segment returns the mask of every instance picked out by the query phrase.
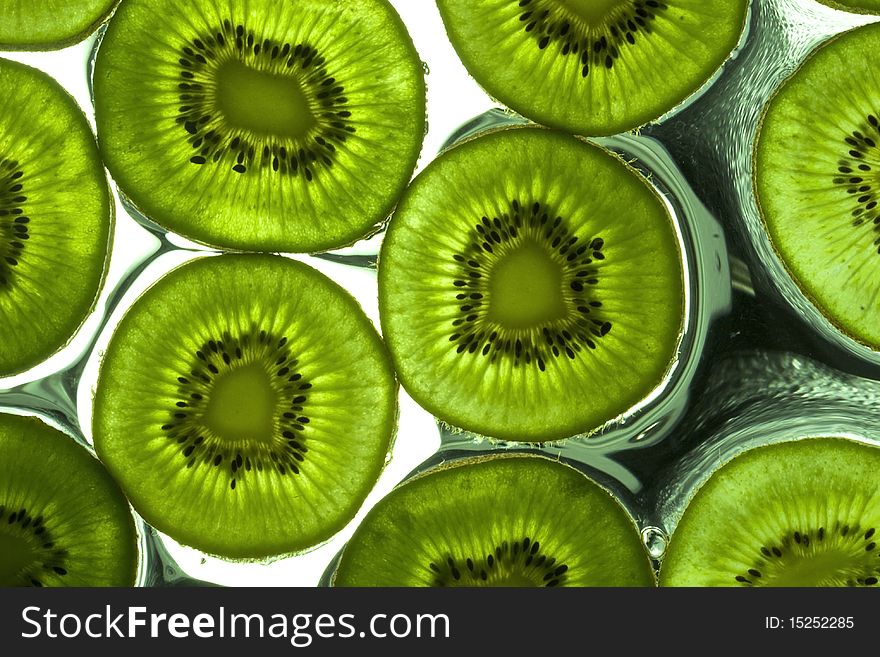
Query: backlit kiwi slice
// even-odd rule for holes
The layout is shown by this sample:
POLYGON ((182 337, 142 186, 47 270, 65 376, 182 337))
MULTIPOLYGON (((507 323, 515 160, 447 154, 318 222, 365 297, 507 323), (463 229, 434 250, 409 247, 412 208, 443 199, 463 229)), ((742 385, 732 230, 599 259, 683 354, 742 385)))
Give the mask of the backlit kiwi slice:
POLYGON ((880 212, 877 190, 880 176, 880 25, 871 25, 848 32, 824 45, 783 84, 764 111, 754 155, 755 185, 758 203, 773 246, 799 286, 827 318, 850 336, 874 349, 880 349, 880 212))
POLYGON ((34 418, 2 414, 0 418, 0 586, 131 586, 135 583, 138 559, 136 531, 128 503, 113 480, 98 461, 69 437, 34 418))
POLYGON ((757 447, 736 457, 716 471, 694 495, 672 535, 660 572, 661 586, 877 586, 880 575, 880 551, 877 546, 880 527, 880 447, 842 439, 816 438, 757 447))
POLYGON ((172 271, 140 297, 117 326, 101 365, 95 400, 94 439, 98 454, 121 484, 138 512, 151 524, 181 542, 220 556, 254 558, 304 550, 331 536, 352 518, 382 470, 396 420, 396 382, 380 337, 354 299, 327 278, 303 264, 280 257, 230 255, 197 260, 172 271))
POLYGON ((592 431, 632 407, 658 386, 676 355, 683 324, 683 259, 670 214, 655 192, 616 155, 572 137, 541 128, 514 128, 487 134, 457 146, 432 162, 408 189, 389 226, 379 260, 380 311, 384 332, 402 383, 417 402, 448 423, 484 435, 509 440, 546 441, 592 431))
POLYGON ((121 188, 148 217, 168 228, 203 243, 249 250, 312 252, 346 245, 374 230, 386 217, 412 174, 425 131, 425 89, 422 65, 403 24, 386 0, 361 0, 354 2, 251 0, 125 0, 111 20, 97 56, 94 85, 99 140, 105 160, 121 188))
POLYGON ((9 50, 46 50, 60 48, 80 41, 96 28, 99 23, 104 20, 119 0, 57 0, 50 2, 43 0, 3 0, 0 4, 0 49, 9 50))
POLYGON ((489 93, 518 112, 538 122, 580 134, 605 135, 630 130, 660 117, 692 94, 712 76, 733 50, 744 28, 748 0, 494 0, 437 0, 450 40, 469 71, 489 93))
POLYGON ((441 466, 397 488, 370 511, 345 548, 333 580, 336 586, 471 586, 550 587, 563 586, 653 586, 654 575, 635 523, 621 505, 605 490, 568 465, 537 456, 478 457, 441 466))
POLYGON ((19 372, 43 360, 68 341, 93 306, 103 280, 112 229, 112 213, 110 193, 95 141, 84 115, 61 86, 44 73, 15 62, 0 59, 0 375, 19 372))

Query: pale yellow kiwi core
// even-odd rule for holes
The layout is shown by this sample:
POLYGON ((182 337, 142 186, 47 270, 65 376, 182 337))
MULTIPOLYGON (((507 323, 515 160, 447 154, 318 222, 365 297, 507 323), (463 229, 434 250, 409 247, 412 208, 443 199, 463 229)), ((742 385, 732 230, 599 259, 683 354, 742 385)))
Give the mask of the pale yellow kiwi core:
POLYGON ((541 245, 533 241, 527 241, 517 248, 503 255, 493 267, 489 281, 489 307, 488 318, 508 329, 528 329, 562 319, 566 316, 566 307, 563 292, 563 267, 553 259, 541 245))
POLYGON ((28 540, 23 537, 8 534, 0 530, 0 568, 0 584, 15 581, 21 572, 33 565, 37 558, 34 548, 28 540))
POLYGON ((232 127, 258 134, 292 138, 296 139, 304 136, 317 125, 317 119, 300 84, 293 77, 268 73, 256 70, 239 61, 229 60, 218 67, 216 74, 216 100, 219 110, 232 127))
POLYGON ((560 4, 587 22, 595 25, 603 23, 605 18, 614 9, 623 3, 619 0, 560 0, 560 4))
POLYGON ((211 430, 219 436, 229 441, 258 440, 271 444, 275 432, 274 421, 275 412, 278 402, 277 394, 272 387, 269 377, 261 364, 255 363, 242 366, 224 373, 217 378, 213 387, 204 417, 204 421, 211 430))

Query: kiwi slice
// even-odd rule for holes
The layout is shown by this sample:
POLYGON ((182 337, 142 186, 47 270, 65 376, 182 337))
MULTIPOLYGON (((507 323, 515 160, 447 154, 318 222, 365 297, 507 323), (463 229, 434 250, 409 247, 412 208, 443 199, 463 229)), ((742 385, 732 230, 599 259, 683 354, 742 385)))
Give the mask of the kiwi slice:
POLYGON ((675 358, 683 326, 683 260, 672 219, 660 198, 635 171, 615 155, 581 140, 542 128, 520 127, 492 132, 463 143, 437 158, 417 177, 398 206, 385 237, 379 260, 379 296, 382 327, 402 384, 418 403, 451 425, 505 440, 544 441, 590 432, 633 407, 659 385, 675 358))
POLYGON ((755 190, 760 211, 774 249, 800 289, 832 323, 848 336, 876 350, 880 348, 880 218, 878 190, 880 166, 880 79, 876 71, 880 64, 880 24, 855 29, 829 41, 813 54, 776 92, 763 113, 754 152, 755 190))
POLYGON ((880 524, 880 482, 877 477, 880 461, 880 447, 839 438, 811 438, 753 448, 737 456, 713 473, 690 500, 672 536, 659 572, 662 586, 877 586, 880 575, 880 551, 877 547, 880 524))
POLYGON ((46 74, 19 63, 0 59, 0 376, 23 371, 50 356, 69 340, 93 307, 103 281, 112 233, 112 209, 110 192, 93 134, 82 112, 63 88, 46 74))
POLYGON ((99 462, 83 447, 66 435, 35 418, 0 414, 0 562, 0 587, 17 586, 134 586, 138 564, 137 535, 130 507, 116 484, 99 462))
POLYGON ((49 2, 42 0, 3 0, 0 4, 0 50, 48 50, 61 48, 80 41, 93 31, 107 17, 119 0, 64 0, 49 2))
POLYGON ((748 0, 468 0, 437 0, 450 40, 470 73, 489 93, 519 113, 538 122, 580 134, 607 135, 629 130, 650 122, 675 107, 710 79, 736 46, 745 25, 748 0))
POLYGON ((344 246, 378 229, 412 175, 425 131, 425 91, 422 64, 401 20, 386 0, 349 2, 253 0, 125 0, 113 17, 99 48, 93 77, 99 142, 107 165, 122 190, 146 216, 167 228, 199 242, 244 250, 307 252, 344 246))
POLYGON ((333 282, 304 264, 280 257, 264 255, 226 255, 197 260, 173 270, 143 294, 127 312, 113 334, 100 366, 94 409, 94 441, 98 453, 141 515, 151 524, 182 543, 228 558, 255 558, 301 551, 322 541, 343 527, 353 516, 382 471, 396 421, 396 381, 380 337, 355 300, 333 282))
POLYGON ((531 587, 582 586, 654 586, 654 574, 634 520, 607 491, 570 466, 540 456, 508 455, 477 457, 444 464, 398 487, 370 511, 343 551, 333 582, 337 586, 490 586, 531 587))

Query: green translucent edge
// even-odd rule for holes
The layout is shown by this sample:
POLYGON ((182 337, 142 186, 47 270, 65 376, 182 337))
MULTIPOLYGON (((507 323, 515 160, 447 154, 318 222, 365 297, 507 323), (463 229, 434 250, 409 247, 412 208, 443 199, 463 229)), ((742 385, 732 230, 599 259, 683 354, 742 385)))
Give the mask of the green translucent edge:
MULTIPOLYGON (((16 16, 13 8, 4 8, 4 14, 0 20, 0 50, 37 51, 61 49, 79 42, 92 33, 109 15, 120 0, 69 0, 65 2, 47 2, 43 0, 19 0, 18 7, 26 6, 24 12, 16 16), (65 5, 62 9, 59 5, 65 5)), ((16 4, 15 0, 6 0, 4 5, 16 4)))
MULTIPOLYGON (((384 579, 375 574, 390 562, 397 563, 400 557, 394 550, 406 550, 400 543, 400 537, 421 539, 423 544, 444 545, 443 539, 454 533, 456 528, 438 524, 438 539, 419 533, 438 521, 437 517, 426 516, 420 507, 431 507, 436 500, 448 501, 448 507, 468 504, 468 490, 498 491, 509 487, 513 478, 522 483, 522 495, 526 503, 531 492, 539 491, 548 498, 558 497, 551 508, 572 507, 572 500, 582 503, 586 500, 597 508, 588 510, 603 519, 608 547, 619 555, 616 571, 605 586, 650 587, 656 586, 655 575, 635 521, 618 501, 606 490, 572 467, 542 456, 515 454, 500 454, 462 459, 437 466, 401 484, 371 509, 345 547, 332 579, 332 586, 352 587, 424 586, 405 578, 397 580, 384 579)), ((510 498, 500 498, 498 510, 485 509, 487 527, 495 516, 504 518, 506 509, 502 505, 512 502, 510 498)), ((584 521, 587 509, 575 505, 569 515, 584 521)), ((588 540, 596 538, 589 526, 583 526, 583 531, 588 540)), ((426 559, 434 555, 422 554, 419 558, 426 559)))
POLYGON ((137 299, 117 326, 101 361, 95 395, 92 425, 96 453, 120 484, 133 505, 146 522, 180 542, 223 558, 251 560, 274 556, 298 553, 314 547, 346 526, 354 516, 385 467, 384 459, 393 442, 399 411, 396 401, 398 386, 385 346, 372 323, 352 296, 337 284, 319 272, 299 262, 276 256, 253 254, 249 255, 224 255, 199 259, 182 265, 165 275, 137 299), (337 300, 351 309, 350 317, 363 327, 366 336, 373 340, 392 386, 375 412, 383 415, 384 433, 387 437, 386 448, 372 465, 372 475, 364 478, 359 496, 351 502, 348 513, 322 527, 313 535, 284 537, 266 536, 264 545, 242 545, 231 532, 220 533, 209 522, 203 525, 170 523, 161 506, 169 503, 167 488, 154 489, 129 475, 129 460, 138 459, 137 455, 115 447, 123 438, 118 436, 114 426, 120 414, 113 396, 116 390, 126 388, 126 361, 124 339, 126 333, 153 300, 161 298, 180 276, 198 276, 198 269, 219 265, 218 260, 245 260, 268 263, 282 261, 303 275, 315 278, 337 293, 337 300), (153 500, 154 494, 159 501, 158 506, 153 500))
MULTIPOLYGON (((33 314, 26 320, 27 328, 19 327, 28 345, 16 345, 16 355, 5 359, 0 358, 0 376, 17 374, 37 365, 58 351, 69 342, 95 307, 104 284, 111 255, 111 245, 113 241, 115 211, 105 171, 91 130, 82 111, 71 96, 50 76, 38 70, 11 60, 0 59, 0 73, 5 72, 20 76, 22 85, 34 85, 52 111, 46 120, 54 121, 61 117, 76 126, 76 135, 81 135, 84 149, 80 152, 90 169, 82 172, 96 186, 100 188, 100 198, 93 201, 100 206, 100 216, 81 213, 69 222, 72 230, 88 231, 95 235, 94 243, 105 245, 99 266, 76 270, 77 276, 84 276, 87 280, 75 290, 69 290, 70 296, 60 299, 56 296, 47 300, 56 308, 47 308, 54 325, 44 320, 45 310, 40 319, 41 325, 38 331, 33 331, 33 314), (91 292, 87 299, 83 298, 85 291, 91 292)), ((32 217, 34 227, 39 225, 40 217, 32 217)), ((0 336, 4 333, 5 327, 0 327, 0 336)), ((56 287, 65 281, 58 280, 56 287)), ((58 250, 63 255, 63 247, 58 250)))
MULTIPOLYGON (((781 490, 789 492, 795 501, 798 497, 800 484, 805 481, 815 485, 834 479, 836 473, 845 473, 846 478, 864 481, 864 489, 851 491, 854 498, 862 495, 873 486, 876 495, 880 494, 880 488, 877 484, 877 474, 880 470, 880 448, 843 438, 807 438, 749 449, 737 455, 714 471, 692 496, 669 540, 666 553, 661 563, 659 581, 660 587, 701 586, 701 580, 714 566, 700 559, 705 535, 725 537, 732 519, 724 512, 720 517, 714 506, 739 492, 755 490, 756 486, 751 482, 765 483, 768 477, 767 470, 783 470, 785 478, 776 480, 781 490), (785 466, 786 459, 796 459, 815 465, 811 471, 785 466)), ((753 499, 757 517, 764 511, 766 499, 753 499)), ((880 520, 880 507, 873 510, 880 520)))
MULTIPOLYGON (((15 469, 31 467, 37 469, 36 476, 26 482, 34 485, 40 476, 57 481, 62 477, 66 483, 65 494, 82 501, 89 500, 96 513, 80 531, 82 538, 89 540, 104 535, 113 543, 103 554, 83 553, 77 545, 58 545, 67 549, 74 566, 65 577, 73 586, 105 586, 128 587, 135 585, 138 568, 138 537, 130 507, 118 486, 99 461, 90 455, 86 449, 71 438, 34 417, 0 414, 0 480, 0 493, 6 480, 15 482, 15 469), (103 575, 97 577, 94 571, 103 571, 103 575), (22 461, 31 463, 19 466, 22 461), (46 471, 51 465, 52 473, 46 471)), ((58 499, 56 513, 64 515, 64 499, 58 499)), ((57 578, 46 585, 63 585, 63 578, 57 578)))

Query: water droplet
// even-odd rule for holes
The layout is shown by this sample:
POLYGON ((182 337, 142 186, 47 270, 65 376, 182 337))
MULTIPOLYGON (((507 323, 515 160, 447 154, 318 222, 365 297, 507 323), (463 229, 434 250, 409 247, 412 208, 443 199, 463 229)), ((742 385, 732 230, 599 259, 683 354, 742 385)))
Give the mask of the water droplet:
POLYGON ((423 70, 426 75, 430 74, 430 71, 428 63, 424 61, 422 61, 422 66, 423 70))
POLYGON ((664 531, 658 527, 652 526, 648 526, 642 530, 641 535, 648 552, 652 559, 660 559, 664 554, 666 550, 668 539, 664 531))

